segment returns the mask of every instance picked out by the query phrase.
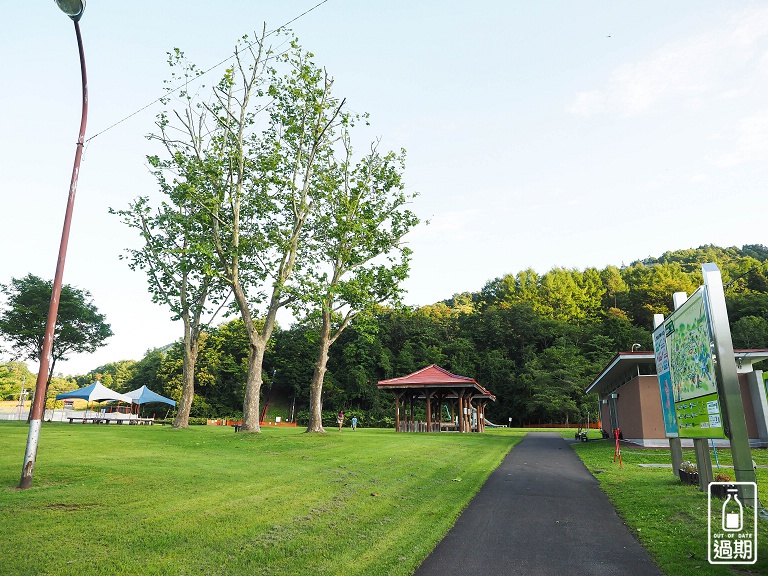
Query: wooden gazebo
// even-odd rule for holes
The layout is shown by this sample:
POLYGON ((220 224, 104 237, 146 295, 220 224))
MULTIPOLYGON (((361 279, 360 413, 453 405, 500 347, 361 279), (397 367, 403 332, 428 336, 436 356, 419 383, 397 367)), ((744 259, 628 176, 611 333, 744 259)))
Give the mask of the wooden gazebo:
POLYGON ((433 364, 406 376, 378 381, 377 388, 390 391, 395 395, 395 431, 428 432, 452 431, 467 432, 483 432, 485 428, 485 407, 488 401, 495 401, 495 396, 470 377, 455 375, 440 367, 433 364), (426 405, 425 413, 426 421, 417 421, 414 416, 414 401, 423 401, 426 405), (450 413, 450 419, 443 419, 443 409, 444 405, 450 413), (401 419, 401 407, 404 413, 401 419))

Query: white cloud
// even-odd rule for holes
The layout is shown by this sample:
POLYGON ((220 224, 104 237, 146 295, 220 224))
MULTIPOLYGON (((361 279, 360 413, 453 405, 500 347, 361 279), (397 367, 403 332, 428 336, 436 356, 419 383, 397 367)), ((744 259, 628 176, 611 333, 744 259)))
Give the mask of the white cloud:
POLYGON ((719 156, 715 162, 718 167, 729 168, 749 162, 758 160, 764 162, 768 159, 768 109, 741 120, 738 125, 735 136, 735 141, 731 150, 719 156))
POLYGON ((477 218, 483 214, 479 209, 470 209, 466 210, 447 212, 424 217, 424 219, 429 221, 429 225, 422 225, 418 226, 408 234, 409 241, 420 239, 429 239, 441 242, 447 237, 454 239, 460 239, 468 237, 470 233, 476 229, 476 224, 477 218))
POLYGON ((601 109, 606 99, 606 92, 599 90, 592 90, 577 93, 574 101, 569 108, 569 111, 573 114, 579 116, 589 116, 601 109))
POLYGON ((704 32, 666 44, 644 59, 623 64, 614 70, 604 87, 578 92, 568 110, 575 115, 588 116, 606 112, 622 116, 635 116, 671 98, 685 105, 704 96, 732 98, 747 92, 754 83, 754 75, 768 77, 768 8, 760 7, 739 12, 726 21, 704 32), (733 84, 736 80, 748 83, 748 87, 733 84))
POLYGON ((696 184, 706 183, 711 180, 710 175, 701 173, 699 174, 695 174, 690 177, 689 182, 696 184))

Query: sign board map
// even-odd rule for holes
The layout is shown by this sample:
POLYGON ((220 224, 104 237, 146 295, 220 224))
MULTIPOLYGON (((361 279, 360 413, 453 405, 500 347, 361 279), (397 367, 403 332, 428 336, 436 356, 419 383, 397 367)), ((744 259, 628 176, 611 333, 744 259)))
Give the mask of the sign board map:
MULTIPOLYGON (((665 429, 668 417, 664 404, 667 391, 665 387, 670 385, 674 398, 675 416, 679 437, 688 438, 725 438, 712 354, 712 335, 707 311, 705 287, 701 287, 661 325, 654 335, 654 346, 657 358, 657 368, 662 397, 662 408, 665 413, 665 429), (666 354, 668 362, 668 375, 663 373, 663 359, 666 354)), ((666 436, 671 437, 670 428, 666 436)))

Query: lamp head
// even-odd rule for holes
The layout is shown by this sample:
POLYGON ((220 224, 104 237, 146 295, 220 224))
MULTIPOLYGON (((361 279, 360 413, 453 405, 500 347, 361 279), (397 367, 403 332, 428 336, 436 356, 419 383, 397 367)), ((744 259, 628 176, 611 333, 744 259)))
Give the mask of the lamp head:
POLYGON ((85 0, 55 0, 56 3, 61 10, 74 21, 78 22, 82 16, 85 9, 85 0))

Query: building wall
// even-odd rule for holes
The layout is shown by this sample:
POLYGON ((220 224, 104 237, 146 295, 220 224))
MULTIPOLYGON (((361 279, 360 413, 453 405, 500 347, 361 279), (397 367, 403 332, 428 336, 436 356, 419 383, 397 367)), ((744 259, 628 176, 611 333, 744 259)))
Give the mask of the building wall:
POLYGON ((740 374, 738 375, 747 429, 749 439, 755 439, 759 438, 759 434, 755 418, 755 412, 752 401, 750 388, 748 380, 748 374, 740 374))
POLYGON ((640 397, 642 417, 642 438, 649 439, 666 439, 658 380, 655 375, 651 376, 646 375, 636 378, 639 382, 640 397))
POLYGON ((617 401, 619 426, 623 439, 642 438, 643 430, 643 418, 640 385, 640 380, 636 377, 617 390, 618 397, 617 401))
POLYGON ((600 403, 600 419, 602 430, 610 435, 611 431, 610 415, 608 403, 603 403, 601 398, 600 403))
MULTIPOLYGON (((617 403, 619 419, 619 425, 624 439, 665 439, 663 418, 657 376, 642 375, 634 378, 617 390, 618 396, 617 403)), ((606 409, 605 421, 609 422, 606 409)))
MULTIPOLYGON (((634 378, 618 389, 617 405, 619 425, 624 439, 666 439, 658 381, 656 375, 650 376, 641 375, 634 378)), ((759 437, 747 374, 739 374, 739 379, 749 439, 758 439, 759 437)), ((601 404, 601 413, 604 429, 611 434, 608 404, 601 404)))

